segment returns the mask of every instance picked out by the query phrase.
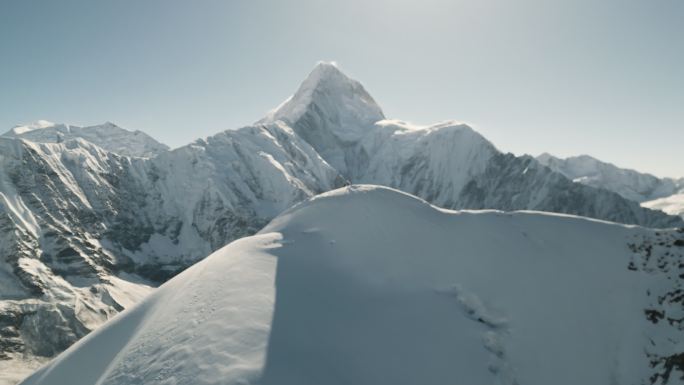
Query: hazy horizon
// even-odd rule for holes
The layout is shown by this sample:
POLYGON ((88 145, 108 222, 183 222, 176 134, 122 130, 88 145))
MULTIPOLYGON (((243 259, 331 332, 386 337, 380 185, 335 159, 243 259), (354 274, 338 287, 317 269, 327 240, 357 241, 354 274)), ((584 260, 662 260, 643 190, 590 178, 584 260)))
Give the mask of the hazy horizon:
POLYGON ((292 94, 318 60, 336 61, 344 72, 362 83, 389 117, 424 125, 452 119, 469 123, 502 151, 537 155, 545 151, 560 157, 584 154, 624 167, 661 176, 684 177, 684 128, 684 80, 683 3, 672 0, 646 3, 637 1, 526 1, 513 4, 505 1, 459 2, 432 0, 420 3, 383 1, 331 3, 313 1, 279 2, 210 1, 192 4, 172 1, 98 3, 72 0, 61 2, 22 1, 0 5, 0 51, 5 59, 0 76, 0 130, 41 119, 76 125, 90 125, 110 121, 130 130, 141 130, 174 148, 218 132, 251 124, 292 94))

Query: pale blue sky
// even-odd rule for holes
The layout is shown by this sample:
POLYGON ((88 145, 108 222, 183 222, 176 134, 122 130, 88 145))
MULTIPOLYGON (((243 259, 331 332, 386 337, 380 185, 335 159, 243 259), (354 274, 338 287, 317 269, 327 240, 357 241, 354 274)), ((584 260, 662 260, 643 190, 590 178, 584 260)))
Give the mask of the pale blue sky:
POLYGON ((663 176, 684 176, 684 1, 678 0, 471 0, 381 0, 208 1, 136 0, 99 1, 89 0, 7 0, 0 2, 0 130, 38 119, 83 125, 112 121, 128 129, 140 129, 174 147, 225 129, 241 127, 255 121, 293 92, 318 60, 335 60, 346 73, 361 81, 389 116, 422 124, 453 119, 469 122, 503 151, 536 154, 546 151, 562 156, 586 153, 610 162, 663 176))

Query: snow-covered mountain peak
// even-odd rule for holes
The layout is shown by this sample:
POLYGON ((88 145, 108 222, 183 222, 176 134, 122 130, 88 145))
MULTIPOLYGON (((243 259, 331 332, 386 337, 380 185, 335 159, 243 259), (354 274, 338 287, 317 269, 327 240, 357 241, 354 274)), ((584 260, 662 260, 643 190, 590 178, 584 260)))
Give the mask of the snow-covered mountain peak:
POLYGON ((314 68, 295 93, 258 123, 265 123, 280 120, 290 125, 298 135, 307 142, 330 164, 344 175, 349 175, 348 165, 351 154, 348 149, 373 130, 375 122, 386 119, 380 107, 360 83, 346 75, 334 63, 320 62, 314 68))
POLYGON ((323 83, 331 83, 335 82, 344 83, 348 83, 352 81, 347 75, 343 73, 335 62, 331 62, 319 61, 302 84, 308 88, 314 88, 323 83))
POLYGON ((107 150, 124 156, 143 157, 152 157, 168 150, 168 147, 141 131, 132 131, 122 128, 111 122, 86 127, 82 127, 64 124, 56 124, 45 120, 41 120, 30 124, 15 127, 1 136, 20 138, 35 142, 48 143, 57 143, 76 138, 81 138, 107 150))
POLYGON ((344 74, 334 63, 319 62, 293 95, 269 114, 263 121, 283 120, 296 128, 298 121, 306 120, 311 114, 329 124, 317 128, 321 130, 328 129, 336 137, 343 141, 356 140, 361 136, 377 121, 384 119, 384 115, 380 107, 360 83, 344 74))
POLYGON ((319 62, 302 83, 297 91, 292 97, 292 101, 304 102, 304 104, 310 103, 317 93, 326 94, 336 94, 341 97, 353 97, 367 106, 369 114, 369 117, 373 117, 374 121, 383 116, 381 109, 360 83, 346 75, 334 62, 319 62))

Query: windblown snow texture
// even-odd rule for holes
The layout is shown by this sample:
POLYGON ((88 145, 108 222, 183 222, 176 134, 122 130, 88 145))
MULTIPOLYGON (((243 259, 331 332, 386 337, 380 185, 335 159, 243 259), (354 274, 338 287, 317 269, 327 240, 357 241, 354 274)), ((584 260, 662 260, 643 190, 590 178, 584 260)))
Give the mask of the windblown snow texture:
POLYGON ((27 380, 22 385, 239 384, 279 385, 312 384, 524 384, 530 385, 681 384, 684 367, 681 362, 681 286, 675 277, 684 258, 683 234, 674 230, 660 231, 570 216, 535 212, 504 213, 499 211, 455 212, 436 208, 402 192, 374 186, 353 186, 320 195, 281 214, 258 234, 232 243, 163 285, 153 295, 77 343, 27 380))

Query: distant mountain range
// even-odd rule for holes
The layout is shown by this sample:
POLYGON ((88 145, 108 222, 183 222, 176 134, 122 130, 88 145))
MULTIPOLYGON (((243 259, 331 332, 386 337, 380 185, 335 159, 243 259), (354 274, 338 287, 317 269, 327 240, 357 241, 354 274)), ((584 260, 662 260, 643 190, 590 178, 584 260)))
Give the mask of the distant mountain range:
MULTIPOLYGON (((346 76, 334 64, 319 63, 292 97, 255 124, 235 130, 229 130, 173 150, 138 131, 132 132, 110 124, 82 128, 43 121, 14 128, 0 138, 0 355, 0 371, 18 377, 46 358, 57 354, 121 310, 140 300, 154 287, 233 240, 256 233, 274 217, 295 204, 313 196, 352 183, 369 183, 396 188, 448 209, 538 210, 578 215, 616 222, 659 228, 684 226, 682 218, 644 207, 611 183, 594 184, 579 180, 547 157, 535 158, 504 153, 467 125, 451 121, 423 127, 385 118, 382 110, 360 83, 346 76)), ((636 191, 665 194, 666 187, 655 187, 636 191)))
POLYGON ((672 215, 684 216, 684 178, 677 179, 671 178, 659 178, 650 174, 640 172, 633 170, 620 168, 616 166, 585 155, 561 159, 545 153, 537 157, 538 161, 553 170, 562 174, 573 181, 594 187, 601 188, 615 192, 628 199, 641 203, 643 207, 660 210, 672 215))

